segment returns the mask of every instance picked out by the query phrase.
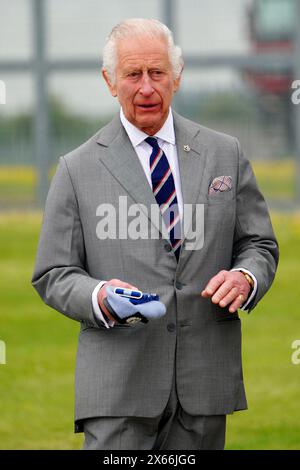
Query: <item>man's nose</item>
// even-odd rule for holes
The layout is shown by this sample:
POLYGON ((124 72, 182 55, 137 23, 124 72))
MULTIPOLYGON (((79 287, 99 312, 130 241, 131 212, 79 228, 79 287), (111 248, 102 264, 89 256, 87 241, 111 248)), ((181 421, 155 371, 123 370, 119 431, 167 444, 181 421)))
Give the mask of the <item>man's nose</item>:
POLYGON ((143 74, 141 81, 140 92, 143 96, 150 96, 154 91, 153 87, 152 86, 151 79, 148 74, 143 74))

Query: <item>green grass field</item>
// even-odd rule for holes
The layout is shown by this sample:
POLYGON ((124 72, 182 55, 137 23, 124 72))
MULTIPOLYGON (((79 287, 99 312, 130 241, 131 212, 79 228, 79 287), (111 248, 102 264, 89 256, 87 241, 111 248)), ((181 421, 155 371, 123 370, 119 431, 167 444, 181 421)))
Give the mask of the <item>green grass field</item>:
MULTIPOLYGON (((41 219, 40 213, 9 213, 0 215, 1 276, 0 289, 1 306, 0 329, 0 339, 6 343, 7 364, 0 364, 0 394, 1 400, 0 449, 79 449, 82 444, 82 435, 73 435, 74 390, 73 385, 78 325, 43 304, 31 286, 30 282, 41 219)), ((249 407, 249 411, 236 413, 228 418, 227 449, 300 449, 300 410, 299 401, 300 379, 300 365, 292 365, 291 358, 293 341, 300 338, 299 284, 300 276, 299 250, 300 242, 300 215, 287 215, 273 214, 273 222, 280 244, 281 258, 277 278, 271 290, 256 309, 249 315, 242 313, 244 371, 249 407)))

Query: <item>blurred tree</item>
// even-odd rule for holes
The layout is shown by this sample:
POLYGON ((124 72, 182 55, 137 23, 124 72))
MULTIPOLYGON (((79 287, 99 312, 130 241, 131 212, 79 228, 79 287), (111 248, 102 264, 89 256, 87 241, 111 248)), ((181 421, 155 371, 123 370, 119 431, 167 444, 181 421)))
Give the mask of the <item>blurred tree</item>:
MULTIPOLYGON (((111 119, 111 116, 97 118, 77 115, 71 110, 57 97, 51 96, 49 102, 51 133, 51 164, 56 162, 59 155, 63 154, 78 146, 86 140, 111 119)), ((30 109, 14 116, 2 117, 0 123, 0 164, 5 165, 15 164, 22 165, 29 165, 35 164, 33 148, 33 110, 30 109)))

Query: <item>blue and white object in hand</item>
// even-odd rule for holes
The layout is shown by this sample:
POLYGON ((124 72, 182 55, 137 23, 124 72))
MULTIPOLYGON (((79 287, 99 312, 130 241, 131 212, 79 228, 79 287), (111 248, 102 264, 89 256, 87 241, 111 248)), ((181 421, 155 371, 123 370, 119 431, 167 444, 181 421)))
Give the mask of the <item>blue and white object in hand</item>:
POLYGON ((106 289, 107 296, 104 300, 104 304, 110 313, 116 320, 118 323, 125 324, 123 323, 132 324, 140 321, 147 323, 149 319, 161 318, 166 312, 166 308, 164 304, 159 301, 159 296, 155 294, 144 293, 123 288, 108 286, 106 289))

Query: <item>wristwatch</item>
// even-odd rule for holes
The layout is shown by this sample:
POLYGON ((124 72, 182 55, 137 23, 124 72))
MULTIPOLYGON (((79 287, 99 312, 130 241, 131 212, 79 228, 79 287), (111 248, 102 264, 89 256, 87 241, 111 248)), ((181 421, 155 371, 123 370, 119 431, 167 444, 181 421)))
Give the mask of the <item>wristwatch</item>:
POLYGON ((243 271, 239 271, 243 274, 247 281, 250 286, 251 290, 254 288, 254 281, 251 276, 247 273, 243 271))
POLYGON ((140 313, 138 312, 124 318, 121 318, 115 311, 111 306, 107 300, 108 299, 104 297, 103 302, 105 306, 111 315, 118 323, 123 324, 134 324, 140 322, 144 323, 148 323, 148 319, 140 313))

